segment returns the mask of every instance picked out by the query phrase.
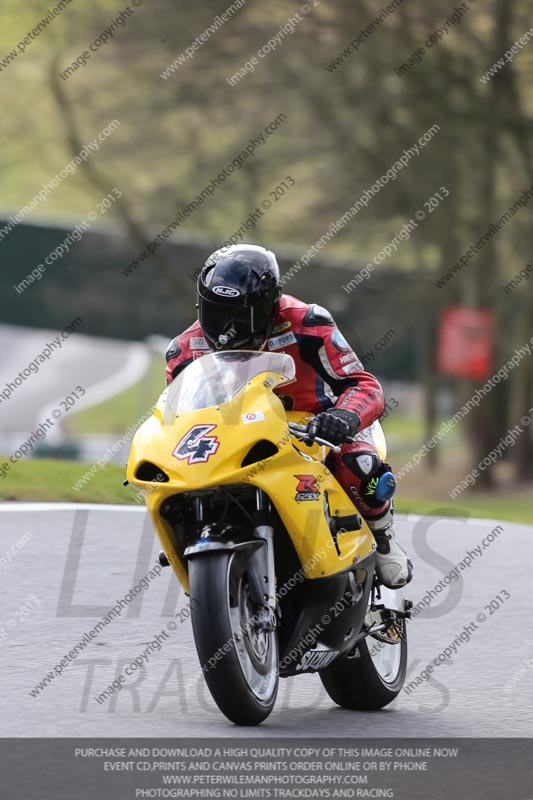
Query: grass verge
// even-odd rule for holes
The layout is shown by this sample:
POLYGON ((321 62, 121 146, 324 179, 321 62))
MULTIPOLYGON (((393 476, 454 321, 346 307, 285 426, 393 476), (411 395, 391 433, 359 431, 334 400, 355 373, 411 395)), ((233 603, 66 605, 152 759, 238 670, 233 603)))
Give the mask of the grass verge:
MULTIPOLYGON (((134 504, 137 494, 131 486, 125 487, 121 484, 125 477, 125 467, 111 463, 98 471, 90 481, 77 492, 73 486, 86 472, 92 465, 75 462, 52 459, 29 459, 17 462, 0 482, 0 501, 49 502, 77 502, 134 504)), ((3 464, 7 459, 0 456, 3 464)))
POLYGON ((483 494, 473 493, 469 495, 463 495, 461 499, 456 501, 420 498, 407 498, 400 495, 395 502, 395 510, 399 513, 406 514, 411 513, 424 515, 472 517, 477 518, 501 520, 527 524, 532 524, 533 519, 531 495, 498 496, 493 494, 483 494))
MULTIPOLYGON (((93 465, 53 459, 30 459, 20 461, 9 470, 6 477, 0 480, 0 501, 51 502, 75 502, 136 504, 137 492, 131 487, 122 486, 125 475, 124 467, 114 464, 107 465, 96 473, 87 484, 77 492, 73 487, 93 465)), ((464 494, 456 501, 427 497, 415 497, 403 496, 401 489, 395 502, 396 512, 446 516, 447 510, 450 516, 468 516, 510 521, 531 524, 533 519, 530 488, 513 492, 464 494)), ((1 463, 8 460, 0 456, 1 463)))

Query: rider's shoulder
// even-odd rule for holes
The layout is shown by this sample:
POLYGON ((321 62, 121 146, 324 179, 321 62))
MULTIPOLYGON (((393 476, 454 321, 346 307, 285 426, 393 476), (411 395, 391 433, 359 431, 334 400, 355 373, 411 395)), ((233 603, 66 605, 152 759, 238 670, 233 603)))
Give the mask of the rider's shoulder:
POLYGON ((328 310, 315 303, 308 304, 292 296, 284 294, 280 300, 279 315, 283 320, 286 319, 290 320, 304 331, 310 332, 309 329, 313 328, 326 326, 331 327, 335 325, 333 318, 328 310))
POLYGON ((171 359, 181 356, 185 359, 189 357, 193 351, 201 349, 209 349, 199 322, 197 320, 185 330, 171 340, 167 348, 165 355, 167 362, 171 359))

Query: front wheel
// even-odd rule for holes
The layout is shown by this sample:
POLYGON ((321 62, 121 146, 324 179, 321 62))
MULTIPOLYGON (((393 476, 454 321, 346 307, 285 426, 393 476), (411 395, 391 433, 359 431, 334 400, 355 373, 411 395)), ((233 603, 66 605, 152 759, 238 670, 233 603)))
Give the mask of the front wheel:
POLYGON ((377 710, 391 703, 401 691, 405 678, 407 662, 407 644, 405 620, 402 620, 398 627, 388 632, 390 636, 379 639, 370 636, 360 641, 354 653, 335 662, 329 667, 319 673, 322 682, 328 694, 334 702, 344 708, 355 710, 377 710))
POLYGON ((276 632, 258 624, 261 606, 253 601, 246 556, 243 552, 223 551, 204 554, 189 561, 189 575, 192 625, 198 655, 210 693, 218 706, 228 719, 239 725, 255 725, 261 723, 270 713, 274 705, 278 688, 278 649, 276 632))

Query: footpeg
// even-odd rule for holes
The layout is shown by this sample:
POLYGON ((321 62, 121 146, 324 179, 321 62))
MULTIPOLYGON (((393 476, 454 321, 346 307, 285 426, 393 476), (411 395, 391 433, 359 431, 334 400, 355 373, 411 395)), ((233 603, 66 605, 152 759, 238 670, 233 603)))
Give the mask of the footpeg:
POLYGON ((411 618, 412 614, 411 615, 411 610, 413 607, 413 602, 410 600, 404 598, 403 601, 403 612, 401 612, 401 616, 404 618, 411 618))

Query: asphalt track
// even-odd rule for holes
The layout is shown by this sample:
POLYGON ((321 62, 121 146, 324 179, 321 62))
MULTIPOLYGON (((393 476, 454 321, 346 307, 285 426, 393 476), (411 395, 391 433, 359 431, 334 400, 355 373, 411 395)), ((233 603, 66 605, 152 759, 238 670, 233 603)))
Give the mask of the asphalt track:
MULTIPOLYGON (((33 372, 11 390, 11 396, 0 399, 0 434, 11 434, 16 431, 23 432, 32 431, 41 419, 43 411, 48 404, 66 397, 79 385, 88 390, 92 387, 110 379, 124 366, 132 349, 132 343, 103 338, 85 336, 81 325, 80 333, 76 333, 61 342, 61 348, 55 346, 47 362, 39 365, 38 373, 33 372)), ((48 342, 53 342, 61 333, 57 331, 25 328, 16 326, 0 325, 0 340, 2 348, 2 357, 0 361, 0 391, 4 390, 8 383, 13 384, 19 374, 42 353, 48 342)))
MULTIPOLYGON (((427 611, 419 613, 409 626, 409 683, 481 614, 469 640, 461 642, 452 658, 444 658, 429 677, 381 712, 363 713, 340 710, 326 695, 316 674, 282 680, 275 711, 260 728, 240 729, 227 722, 211 700, 198 669, 189 620, 179 623, 178 611, 186 608, 187 598, 180 592, 170 570, 166 570, 89 644, 66 669, 34 697, 29 693, 83 635, 148 571, 159 550, 143 510, 113 506, 56 506, 8 504, 0 505, 0 593, 3 611, 0 626, 0 649, 3 708, 0 723, 1 737, 56 736, 64 737, 123 736, 242 736, 459 737, 532 737, 531 699, 533 686, 533 646, 530 633, 533 527, 505 522, 469 567, 436 595, 427 611), (178 625, 143 669, 133 675, 113 697, 100 705, 94 698, 175 619, 178 625), (503 598, 496 609, 488 604, 498 595, 503 598)), ((417 517, 398 517, 397 528, 416 563, 416 578, 407 592, 415 604, 496 528, 496 521, 417 517)))

